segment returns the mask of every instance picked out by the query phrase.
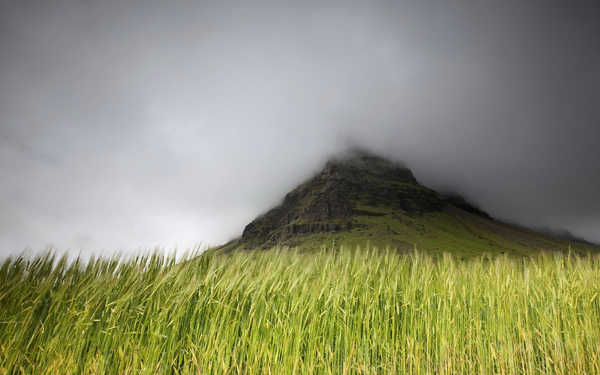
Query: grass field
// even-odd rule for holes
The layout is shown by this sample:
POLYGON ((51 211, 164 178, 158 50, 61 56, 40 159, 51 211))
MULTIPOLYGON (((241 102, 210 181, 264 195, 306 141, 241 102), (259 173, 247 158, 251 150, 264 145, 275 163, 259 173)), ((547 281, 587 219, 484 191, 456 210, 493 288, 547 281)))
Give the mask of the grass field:
POLYGON ((325 249, 315 253, 276 250, 225 254, 208 253, 175 261, 174 257, 142 256, 128 260, 104 259, 72 263, 47 255, 28 260, 20 258, 6 260, 0 267, 0 374, 223 374, 289 374, 294 373, 343 374, 360 373, 429 374, 600 374, 600 257, 542 253, 533 257, 483 256, 462 261, 447 255, 434 257, 418 252, 403 255, 388 251, 349 249, 325 249))

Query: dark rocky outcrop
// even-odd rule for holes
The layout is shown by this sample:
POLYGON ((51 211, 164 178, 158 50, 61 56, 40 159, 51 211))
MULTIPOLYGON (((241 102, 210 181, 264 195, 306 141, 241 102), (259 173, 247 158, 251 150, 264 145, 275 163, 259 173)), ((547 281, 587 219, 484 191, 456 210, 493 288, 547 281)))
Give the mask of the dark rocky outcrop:
POLYGON ((410 170, 401 165, 363 151, 354 151, 344 156, 329 160, 319 173, 286 195, 281 204, 255 219, 243 230, 242 241, 247 247, 269 247, 279 243, 287 243, 298 235, 325 232, 348 231, 360 225, 354 219, 358 216, 379 216, 378 208, 393 209, 409 215, 421 215, 425 213, 441 210, 445 204, 444 200, 435 192, 419 184, 410 170))
POLYGON ((493 218, 486 212, 482 210, 474 204, 469 202, 465 198, 460 195, 456 193, 448 193, 444 195, 444 201, 452 205, 470 213, 489 219, 493 218))

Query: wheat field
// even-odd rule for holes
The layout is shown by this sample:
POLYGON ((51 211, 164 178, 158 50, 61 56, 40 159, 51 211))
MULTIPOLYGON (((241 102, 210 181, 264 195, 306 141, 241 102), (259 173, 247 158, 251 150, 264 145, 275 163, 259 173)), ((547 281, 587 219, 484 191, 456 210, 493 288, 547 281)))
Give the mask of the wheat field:
POLYGON ((600 374, 600 257, 549 253, 529 257, 483 256, 463 261, 448 255, 434 257, 418 251, 402 255, 390 250, 325 248, 315 253, 282 249, 222 254, 212 251, 180 258, 155 254, 127 259, 115 257, 72 262, 49 253, 35 257, 18 257, 5 260, 0 267, 0 374, 424 374, 600 374))

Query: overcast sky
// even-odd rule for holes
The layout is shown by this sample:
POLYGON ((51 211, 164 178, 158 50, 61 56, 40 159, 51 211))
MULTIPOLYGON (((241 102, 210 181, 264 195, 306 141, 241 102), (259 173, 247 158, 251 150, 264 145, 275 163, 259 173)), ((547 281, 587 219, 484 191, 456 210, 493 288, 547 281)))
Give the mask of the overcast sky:
POLYGON ((319 169, 327 157, 356 144, 408 164, 421 182, 436 189, 459 191, 496 217, 538 227, 564 228, 591 241, 600 241, 600 4, 596 1, 505 0, 501 1, 256 1, 126 1, 0 0, 0 256, 52 245, 62 250, 89 252, 133 251, 151 246, 186 247, 199 243, 217 244, 240 234, 245 224, 283 198, 287 191, 319 169))

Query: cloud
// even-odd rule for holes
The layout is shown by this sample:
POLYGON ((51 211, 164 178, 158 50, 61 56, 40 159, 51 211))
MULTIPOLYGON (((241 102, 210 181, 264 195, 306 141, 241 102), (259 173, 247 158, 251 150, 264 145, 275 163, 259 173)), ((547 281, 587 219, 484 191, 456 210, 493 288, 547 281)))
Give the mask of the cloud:
POLYGON ((0 172, 1 178, 0 248, 4 254, 52 243, 58 247, 91 250, 222 242, 240 233, 244 225, 321 166, 327 157, 355 143, 410 165, 419 179, 434 188, 459 191, 493 215, 528 225, 562 228, 598 242, 600 172, 597 167, 600 111, 594 100, 600 95, 599 9, 591 2, 477 2, 299 2, 160 2, 110 1, 86 3, 65 0, 56 2, 6 2, 0 10, 0 172))

